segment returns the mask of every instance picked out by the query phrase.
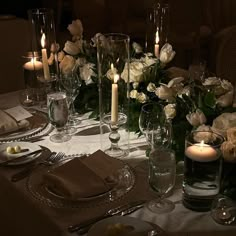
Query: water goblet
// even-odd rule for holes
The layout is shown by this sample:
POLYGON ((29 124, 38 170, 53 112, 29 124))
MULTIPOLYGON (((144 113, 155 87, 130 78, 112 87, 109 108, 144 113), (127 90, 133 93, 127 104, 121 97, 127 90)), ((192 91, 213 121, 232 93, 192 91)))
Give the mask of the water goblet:
POLYGON ((214 221, 220 224, 225 225, 231 225, 236 224, 236 202, 233 202, 233 200, 226 196, 221 194, 220 194, 216 196, 212 203, 211 210, 211 215, 214 221))
POLYGON ((47 102, 48 114, 49 122, 57 129, 57 133, 50 136, 50 141, 58 143, 65 142, 71 139, 71 136, 63 132, 65 126, 68 120, 68 113, 69 115, 68 106, 67 97, 65 93, 63 92, 52 92, 54 93, 49 93, 47 96, 47 102))
POLYGON ((159 147, 153 145, 152 149, 149 155, 149 184, 152 190, 158 193, 159 198, 152 200, 147 204, 147 208, 151 211, 155 213, 166 213, 172 211, 175 207, 174 203, 169 200, 165 198, 167 194, 171 192, 175 184, 176 166, 176 162, 175 155, 174 151, 165 147, 157 146, 159 147))
POLYGON ((66 92, 68 98, 69 106, 69 116, 68 125, 71 126, 76 126, 80 124, 81 122, 82 121, 78 118, 78 114, 75 111, 74 102, 76 98, 79 93, 79 91, 81 84, 78 74, 77 75, 76 70, 72 70, 70 73, 66 74, 61 74, 60 85, 61 89, 66 92))

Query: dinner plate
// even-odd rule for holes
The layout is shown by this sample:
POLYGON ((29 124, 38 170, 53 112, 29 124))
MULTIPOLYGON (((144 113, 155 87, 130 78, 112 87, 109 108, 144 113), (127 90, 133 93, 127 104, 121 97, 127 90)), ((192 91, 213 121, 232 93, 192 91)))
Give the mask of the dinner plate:
POLYGON ((153 227, 148 223, 137 218, 126 216, 112 216, 114 217, 107 218, 98 222, 92 226, 87 235, 88 236, 96 236, 101 235, 106 236, 113 235, 117 235, 119 234, 115 234, 115 232, 125 230, 123 231, 127 230, 127 234, 129 231, 133 235, 137 234, 140 236, 147 236, 147 232, 153 229, 153 227), (113 231, 114 233, 112 234, 113 231))
MULTIPOLYGON (((97 205, 105 204, 111 201, 116 201, 123 197, 131 191, 135 185, 136 181, 135 174, 131 167, 123 163, 123 168, 117 171, 116 175, 117 183, 110 191, 95 196, 87 197, 88 198, 69 199, 58 194, 49 189, 45 183, 44 179, 44 175, 51 171, 55 166, 47 166, 43 168, 38 168, 31 174, 27 180, 27 189, 32 196, 38 200, 46 204, 47 205, 59 208, 74 208, 89 207, 97 205)), ((59 162, 56 166, 63 164, 73 158, 78 158, 79 155, 76 156, 63 158, 63 160, 59 162)))
MULTIPOLYGON (((38 145, 33 143, 25 142, 12 142, 8 143, 5 143, 0 145, 0 163, 3 162, 4 162, 13 158, 17 158, 23 155, 25 155, 37 150, 39 150, 42 148, 38 145), (7 153, 6 150, 9 146, 13 147, 17 146, 17 145, 21 147, 21 151, 20 153, 12 154, 7 153)), ((19 165, 27 163, 32 161, 39 157, 41 155, 39 152, 38 154, 32 155, 29 156, 22 159, 20 158, 18 161, 17 159, 13 161, 8 163, 7 165, 19 165)))
MULTIPOLYGON (((128 191, 131 186, 130 185, 131 180, 132 182, 132 177, 130 171, 128 170, 128 166, 124 166, 123 168, 118 170, 112 175, 108 177, 110 182, 113 183, 114 183, 114 187, 108 191, 103 193, 87 197, 82 197, 71 200, 72 201, 90 201, 98 198, 102 198, 108 196, 112 199, 112 197, 116 197, 113 195, 116 194, 116 190, 122 187, 122 188, 126 188, 128 191)), ((60 195, 60 193, 55 192, 55 191, 46 185, 44 185, 47 192, 55 197, 66 200, 68 199, 62 195, 60 195)), ((57 167, 60 166, 73 159, 74 158, 67 158, 58 162, 56 165, 52 166, 52 170, 57 167)), ((50 169, 49 172, 51 171, 50 169)))
POLYGON ((48 122, 48 118, 46 113, 34 109, 30 109, 28 110, 32 115, 32 116, 26 119, 28 121, 29 125, 20 129, 19 130, 0 135, 0 143, 3 143, 15 141, 23 141, 29 138, 39 135, 45 135, 51 132, 53 129, 52 125, 48 122))

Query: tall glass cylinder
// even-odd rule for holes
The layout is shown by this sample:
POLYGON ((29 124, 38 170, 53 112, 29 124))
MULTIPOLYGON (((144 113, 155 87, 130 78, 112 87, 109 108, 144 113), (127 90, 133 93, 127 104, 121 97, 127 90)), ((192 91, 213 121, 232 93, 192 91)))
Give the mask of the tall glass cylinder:
POLYGON ((57 53, 58 47, 57 49, 56 39, 54 19, 53 11, 50 9, 43 8, 41 9, 32 9, 28 10, 28 14, 32 36, 32 51, 39 55, 42 63, 42 68, 36 71, 37 73, 37 79, 42 82, 49 82, 57 79, 58 72, 57 53))
POLYGON ((98 59, 99 89, 99 108, 100 120, 101 142, 101 149, 105 151, 110 156, 119 158, 127 156, 129 152, 129 64, 130 60, 129 49, 130 40, 128 35, 112 33, 110 34, 102 35, 97 38, 97 47, 98 51, 97 55, 98 59))

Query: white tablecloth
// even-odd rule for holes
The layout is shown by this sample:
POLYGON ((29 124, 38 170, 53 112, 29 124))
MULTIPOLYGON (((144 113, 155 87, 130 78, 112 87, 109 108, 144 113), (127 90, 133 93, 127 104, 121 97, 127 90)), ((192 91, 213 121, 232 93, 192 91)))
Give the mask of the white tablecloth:
MULTIPOLYGON (((210 215, 210 212, 194 212, 185 208, 181 202, 182 194, 181 187, 179 184, 174 191, 174 195, 168 197, 175 202, 175 208, 172 212, 165 214, 155 214, 144 208, 133 213, 129 216, 137 217, 143 220, 155 223, 168 232, 205 232, 205 235, 210 235, 210 232, 220 232, 216 235, 229 235, 229 231, 234 230, 236 231, 236 226, 226 226, 220 225, 214 222, 210 215)), ((81 117, 82 121, 77 134, 73 136, 71 140, 62 144, 53 143, 50 141, 48 136, 36 143, 48 147, 51 151, 62 152, 66 153, 67 155, 85 153, 92 153, 100 148, 98 121, 87 120, 85 116, 81 117), (85 129, 88 133, 89 128, 94 128, 90 130, 97 131, 95 134, 86 135, 85 129)), ((145 142, 144 138, 139 138, 132 133, 130 142, 131 144, 131 153, 127 158, 132 165, 135 165, 146 158, 144 146, 145 142)), ((0 108, 3 109, 13 107, 19 104, 18 96, 18 92, 11 93, 0 95, 0 108)))

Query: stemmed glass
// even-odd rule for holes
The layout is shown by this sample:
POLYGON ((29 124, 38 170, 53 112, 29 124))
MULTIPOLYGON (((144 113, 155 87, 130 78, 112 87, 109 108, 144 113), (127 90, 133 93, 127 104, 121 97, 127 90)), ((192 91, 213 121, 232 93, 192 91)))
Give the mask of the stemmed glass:
POLYGON ((236 223, 236 202, 233 201, 233 200, 226 196, 221 194, 218 194, 214 200, 213 199, 211 210, 211 215, 215 222, 225 225, 235 225, 236 223))
POLYGON ((55 92, 47 94, 47 99, 48 117, 51 124, 56 127, 57 131, 57 133, 50 136, 50 141, 58 143, 65 142, 71 139, 71 136, 63 132, 65 125, 67 124, 69 111, 68 108, 67 95, 63 92, 55 92))
POLYGON ((82 122, 81 121, 78 117, 78 115, 75 111, 74 102, 76 98, 79 93, 79 91, 81 84, 78 74, 77 75, 76 70, 72 70, 70 73, 66 74, 61 74, 60 83, 61 90, 65 91, 67 95, 69 104, 69 116, 68 125, 69 127, 73 127, 78 125, 82 122))
POLYGON ((139 128, 142 133, 146 138, 148 144, 154 143, 154 141, 156 146, 159 142, 159 144, 168 147, 171 145, 172 137, 171 129, 172 131, 171 123, 166 120, 165 114, 163 110, 163 106, 159 103, 151 102, 152 103, 147 103, 142 106, 139 118, 139 128))
POLYGON ((159 198, 152 200, 147 204, 147 208, 151 211, 155 213, 164 213, 172 211, 175 207, 174 203, 164 197, 172 190, 175 184, 176 166, 175 154, 172 150, 162 146, 157 146, 153 145, 152 149, 149 155, 149 184, 153 191, 158 192, 159 198))

